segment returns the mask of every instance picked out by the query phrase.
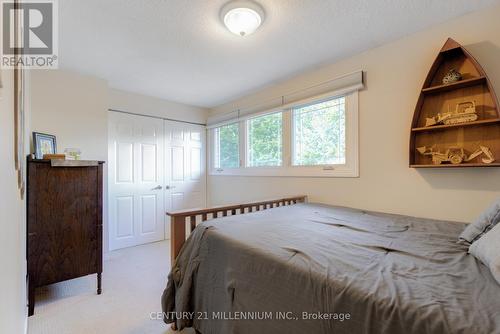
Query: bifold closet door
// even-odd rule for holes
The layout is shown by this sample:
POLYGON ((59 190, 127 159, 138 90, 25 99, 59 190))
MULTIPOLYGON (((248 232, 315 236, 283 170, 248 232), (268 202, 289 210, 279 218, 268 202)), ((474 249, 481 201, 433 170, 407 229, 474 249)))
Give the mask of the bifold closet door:
MULTIPOLYGON (((166 184, 165 197, 165 207, 167 211, 184 209, 206 207, 206 129, 204 126, 192 124, 170 121, 165 121, 165 180, 166 184)), ((166 238, 169 238, 169 220, 167 220, 166 238)))
POLYGON ((165 206, 164 126, 163 119, 152 118, 115 112, 109 112, 109 119, 108 175, 109 195, 108 207, 109 215, 109 246, 111 250, 162 240, 165 238, 165 225, 166 221, 165 206))

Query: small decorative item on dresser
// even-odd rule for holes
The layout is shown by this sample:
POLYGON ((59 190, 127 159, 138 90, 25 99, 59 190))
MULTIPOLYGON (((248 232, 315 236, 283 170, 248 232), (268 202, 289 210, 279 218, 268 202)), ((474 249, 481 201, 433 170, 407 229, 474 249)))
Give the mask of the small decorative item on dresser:
POLYGON ((35 132, 33 132, 33 145, 35 152, 35 159, 43 159, 44 154, 56 154, 57 150, 56 137, 52 135, 35 132))
POLYGON ((65 154, 44 154, 43 157, 44 160, 54 160, 52 159, 59 160, 65 160, 66 157, 65 154))
POLYGON ((80 160, 81 154, 81 150, 76 148, 66 148, 65 151, 66 159, 71 160, 80 160))
POLYGON ((460 72, 459 73, 456 69, 452 69, 447 72, 447 74, 443 77, 442 82, 444 84, 449 84, 462 80, 462 76, 460 72))

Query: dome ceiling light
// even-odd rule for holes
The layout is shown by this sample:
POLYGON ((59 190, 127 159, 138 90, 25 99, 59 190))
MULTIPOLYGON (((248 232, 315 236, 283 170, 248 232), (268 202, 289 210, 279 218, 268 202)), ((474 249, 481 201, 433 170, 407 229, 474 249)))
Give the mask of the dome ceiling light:
POLYGON ((264 10, 258 3, 248 0, 235 0, 237 1, 232 1, 223 6, 220 16, 227 29, 233 33, 240 36, 246 36, 251 34, 256 30, 257 30, 264 20, 264 10))

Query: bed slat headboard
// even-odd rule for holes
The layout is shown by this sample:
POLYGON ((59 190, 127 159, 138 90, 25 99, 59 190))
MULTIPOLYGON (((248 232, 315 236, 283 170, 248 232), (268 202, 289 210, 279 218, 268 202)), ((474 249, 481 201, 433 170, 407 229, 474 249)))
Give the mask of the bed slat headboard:
POLYGON ((186 223, 189 223, 190 231, 193 231, 197 222, 202 222, 207 220, 230 215, 243 214, 256 211, 264 210, 277 207, 290 205, 306 202, 307 196, 302 195, 278 199, 268 200, 256 202, 215 207, 199 209, 192 209, 169 212, 166 214, 171 217, 171 221, 170 225, 171 231, 171 261, 172 265, 186 239, 186 223))

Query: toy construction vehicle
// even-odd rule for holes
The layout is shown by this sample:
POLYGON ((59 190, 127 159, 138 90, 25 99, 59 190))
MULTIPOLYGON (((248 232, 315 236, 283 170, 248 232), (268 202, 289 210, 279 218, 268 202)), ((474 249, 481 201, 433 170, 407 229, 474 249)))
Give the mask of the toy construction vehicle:
POLYGON ((448 125, 466 123, 478 120, 478 114, 477 116, 475 101, 470 101, 468 102, 464 102, 457 104, 455 112, 439 113, 434 117, 430 118, 426 118, 426 127, 443 124, 448 125))
POLYGON ((488 147, 480 145, 478 149, 469 156, 467 155, 462 147, 454 146, 450 147, 443 153, 439 151, 435 151, 433 147, 429 148, 424 146, 416 149, 421 154, 425 156, 432 156, 432 164, 438 165, 443 163, 460 164, 463 162, 468 162, 479 156, 483 153, 486 157, 482 157, 482 162, 486 164, 493 163, 495 159, 491 151, 488 147))
POLYGON ((480 145, 478 149, 473 153, 469 156, 467 161, 473 160, 473 159, 482 154, 483 154, 487 157, 484 157, 481 159, 483 163, 489 164, 495 161, 495 159, 492 152, 491 151, 488 147, 482 146, 480 145))

